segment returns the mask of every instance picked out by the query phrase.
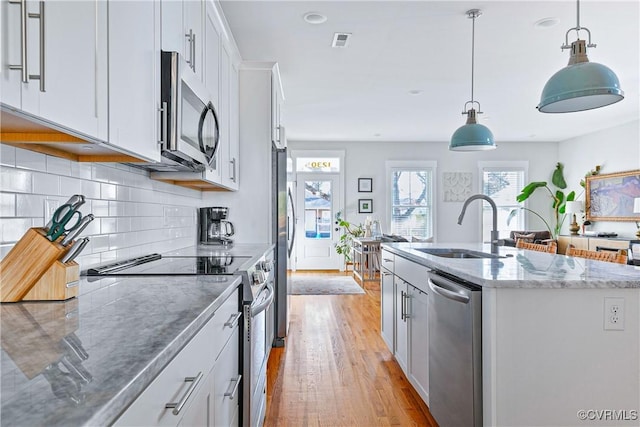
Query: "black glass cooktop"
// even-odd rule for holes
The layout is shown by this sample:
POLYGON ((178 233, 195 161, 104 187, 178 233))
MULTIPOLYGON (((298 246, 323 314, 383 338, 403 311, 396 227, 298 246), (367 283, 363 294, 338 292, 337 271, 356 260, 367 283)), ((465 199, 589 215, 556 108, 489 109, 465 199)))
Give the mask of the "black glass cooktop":
POLYGON ((227 255, 221 256, 179 257, 162 257, 158 256, 148 256, 87 270, 87 275, 94 276, 162 275, 205 275, 228 274, 234 273, 252 257, 244 257, 227 255))

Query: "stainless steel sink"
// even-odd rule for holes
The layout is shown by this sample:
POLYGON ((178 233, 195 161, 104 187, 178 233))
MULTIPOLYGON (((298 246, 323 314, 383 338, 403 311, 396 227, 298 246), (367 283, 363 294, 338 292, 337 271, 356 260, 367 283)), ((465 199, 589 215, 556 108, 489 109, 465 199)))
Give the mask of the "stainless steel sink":
POLYGON ((466 249, 452 248, 415 248, 415 250, 431 255, 448 258, 467 259, 494 258, 503 258, 505 257, 494 254, 476 251, 466 249))

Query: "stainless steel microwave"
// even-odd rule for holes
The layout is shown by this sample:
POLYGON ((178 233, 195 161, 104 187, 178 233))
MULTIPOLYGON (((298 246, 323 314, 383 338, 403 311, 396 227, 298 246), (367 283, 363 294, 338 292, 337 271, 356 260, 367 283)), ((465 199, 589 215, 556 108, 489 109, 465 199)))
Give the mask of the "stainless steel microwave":
POLYGON ((167 159, 180 165, 185 169, 198 171, 215 167, 215 159, 219 145, 219 124, 218 117, 209 92, 204 85, 191 70, 185 60, 176 52, 162 51, 161 56, 161 102, 162 108, 161 153, 164 158, 163 163, 167 159))

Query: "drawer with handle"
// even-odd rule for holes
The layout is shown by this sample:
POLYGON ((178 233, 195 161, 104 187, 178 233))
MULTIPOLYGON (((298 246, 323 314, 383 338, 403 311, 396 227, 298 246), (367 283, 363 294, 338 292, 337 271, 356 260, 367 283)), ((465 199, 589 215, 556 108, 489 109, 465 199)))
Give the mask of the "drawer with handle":
MULTIPOLYGON (((238 330, 237 325, 239 317, 232 314, 238 312, 238 289, 236 289, 226 301, 219 307, 211 318, 149 385, 115 422, 114 426, 177 426, 190 410, 191 406, 198 406, 200 393, 208 393, 210 388, 210 376, 219 352, 233 332, 238 330), (226 322, 232 326, 225 326, 226 322)), ((235 344, 236 351, 239 344, 235 344)))
POLYGON ((381 252, 381 263, 382 267, 392 273, 394 272, 395 256, 394 254, 390 252, 383 249, 381 252))

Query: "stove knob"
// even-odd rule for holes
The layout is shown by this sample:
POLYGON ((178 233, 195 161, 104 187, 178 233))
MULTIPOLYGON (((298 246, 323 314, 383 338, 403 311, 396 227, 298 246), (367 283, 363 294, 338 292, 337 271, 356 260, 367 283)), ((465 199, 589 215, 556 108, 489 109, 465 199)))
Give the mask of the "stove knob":
POLYGON ((268 272, 272 270, 272 266, 271 261, 261 261, 260 263, 262 271, 268 272))
POLYGON ((260 284, 264 283, 265 279, 264 273, 261 271, 255 271, 252 276, 254 284, 260 284))

